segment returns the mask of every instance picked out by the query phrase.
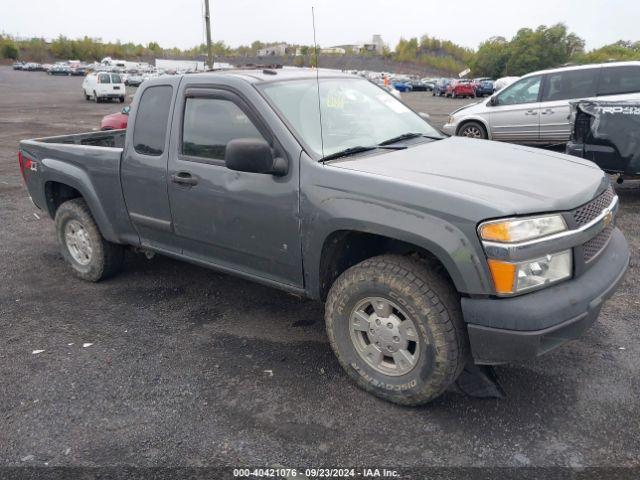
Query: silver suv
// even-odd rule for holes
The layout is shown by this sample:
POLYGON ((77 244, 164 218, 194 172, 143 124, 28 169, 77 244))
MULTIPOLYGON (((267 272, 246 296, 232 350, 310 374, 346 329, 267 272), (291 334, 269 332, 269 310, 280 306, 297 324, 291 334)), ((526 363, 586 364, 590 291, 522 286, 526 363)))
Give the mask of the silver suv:
POLYGON ((447 134, 526 144, 547 144, 566 143, 569 139, 571 128, 569 117, 571 101, 581 99, 596 98, 616 100, 640 100, 640 61, 632 61, 567 67, 530 73, 492 96, 487 100, 460 108, 452 113, 443 129, 447 134))

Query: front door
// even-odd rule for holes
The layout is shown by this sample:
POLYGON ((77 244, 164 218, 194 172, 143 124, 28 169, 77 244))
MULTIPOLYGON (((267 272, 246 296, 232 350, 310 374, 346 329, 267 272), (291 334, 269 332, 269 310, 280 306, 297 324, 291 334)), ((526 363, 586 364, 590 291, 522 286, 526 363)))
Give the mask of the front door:
POLYGON ((491 134, 491 138, 495 140, 519 143, 536 143, 539 138, 540 104, 538 100, 542 76, 533 76, 522 79, 507 87, 495 97, 496 104, 492 106, 489 115, 491 134))
POLYGON ((225 166, 224 158, 227 142, 239 138, 261 138, 270 143, 278 156, 287 156, 282 148, 257 116, 244 103, 240 98, 228 91, 202 88, 185 90, 182 96, 181 118, 173 124, 180 131, 177 147, 171 149, 168 172, 169 178, 168 188, 174 231, 185 255, 224 268, 260 277, 267 280, 298 287, 303 285, 301 259, 299 205, 298 157, 289 159, 289 173, 282 177, 265 174, 232 171, 225 166))

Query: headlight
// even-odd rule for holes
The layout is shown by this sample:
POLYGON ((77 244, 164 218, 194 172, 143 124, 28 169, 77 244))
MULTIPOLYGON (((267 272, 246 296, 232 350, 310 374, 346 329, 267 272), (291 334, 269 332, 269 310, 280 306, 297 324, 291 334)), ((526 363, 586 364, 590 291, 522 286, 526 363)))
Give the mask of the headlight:
POLYGON ((479 228, 479 234, 482 240, 506 243, 511 243, 535 239, 550 235, 567 230, 567 226, 562 216, 556 214, 545 216, 515 219, 491 221, 481 224, 479 228))
POLYGON ((520 293, 552 284, 571 277, 572 273, 572 254, 571 249, 534 259, 516 263, 505 262, 493 259, 487 259, 493 280, 495 289, 498 294, 505 295, 520 293))
POLYGON ((450 116, 449 114, 448 121, 447 123, 452 124, 454 122, 454 118, 451 114, 450 116))

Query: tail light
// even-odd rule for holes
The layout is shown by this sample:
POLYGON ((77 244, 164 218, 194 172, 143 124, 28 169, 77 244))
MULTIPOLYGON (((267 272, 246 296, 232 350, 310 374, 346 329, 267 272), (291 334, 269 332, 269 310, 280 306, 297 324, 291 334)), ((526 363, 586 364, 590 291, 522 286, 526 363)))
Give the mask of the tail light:
POLYGON ((31 169, 33 163, 31 159, 27 158, 23 155, 21 151, 19 151, 18 154, 18 159, 20 170, 21 173, 26 184, 26 177, 25 170, 30 169, 31 169))

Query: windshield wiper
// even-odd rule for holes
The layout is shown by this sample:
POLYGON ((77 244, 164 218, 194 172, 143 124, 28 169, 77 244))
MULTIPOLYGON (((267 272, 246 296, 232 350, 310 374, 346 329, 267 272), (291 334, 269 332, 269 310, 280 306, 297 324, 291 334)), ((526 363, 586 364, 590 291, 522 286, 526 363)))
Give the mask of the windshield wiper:
POLYGON ((421 137, 437 140, 442 139, 442 137, 431 136, 421 133, 416 133, 408 132, 410 133, 405 133, 384 141, 378 144, 378 146, 383 146, 390 145, 394 143, 400 142, 400 141, 414 138, 421 137))
POLYGON ((350 147, 340 151, 325 156, 319 161, 324 161, 342 157, 359 153, 363 152, 377 149, 379 147, 374 145, 375 146, 358 146, 350 147))
POLYGON ((414 133, 408 132, 410 133, 405 133, 389 139, 379 143, 380 146, 389 145, 403 140, 420 137, 424 135, 421 133, 414 133))

